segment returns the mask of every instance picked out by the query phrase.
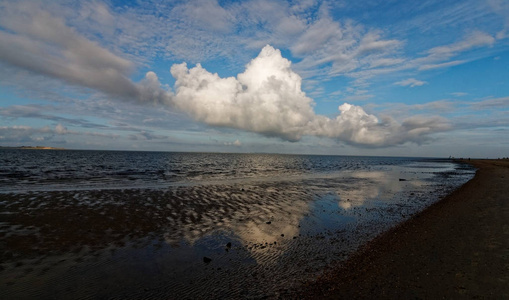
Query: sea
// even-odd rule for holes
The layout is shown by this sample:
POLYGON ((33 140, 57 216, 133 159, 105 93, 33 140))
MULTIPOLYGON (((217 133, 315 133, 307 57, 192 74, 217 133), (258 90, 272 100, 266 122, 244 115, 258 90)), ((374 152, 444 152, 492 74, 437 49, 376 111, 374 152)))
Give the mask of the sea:
POLYGON ((339 266, 358 249, 378 235, 417 214, 470 180, 475 174, 475 168, 449 159, 434 158, 255 154, 53 150, 0 149, 0 298, 47 299, 127 298, 132 299, 273 299, 292 295, 292 291, 320 275, 329 268, 339 266))

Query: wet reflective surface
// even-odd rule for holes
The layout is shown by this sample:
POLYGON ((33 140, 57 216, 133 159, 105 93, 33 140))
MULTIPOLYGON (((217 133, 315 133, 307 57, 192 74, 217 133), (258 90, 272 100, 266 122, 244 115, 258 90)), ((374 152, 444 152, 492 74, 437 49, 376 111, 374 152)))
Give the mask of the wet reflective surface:
POLYGON ((284 296, 288 290, 317 275, 328 265, 346 259, 355 249, 381 232, 410 217, 471 178, 475 170, 447 161, 399 158, 225 154, 209 154, 9 150, 8 155, 2 155, 3 163, 0 172, 0 297, 53 298, 226 298, 255 298, 284 296))

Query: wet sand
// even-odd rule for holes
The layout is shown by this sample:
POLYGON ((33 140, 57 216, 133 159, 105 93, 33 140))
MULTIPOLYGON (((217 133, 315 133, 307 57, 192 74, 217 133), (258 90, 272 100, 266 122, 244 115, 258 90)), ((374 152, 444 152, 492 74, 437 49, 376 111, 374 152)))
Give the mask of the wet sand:
POLYGON ((284 179, 182 185, 156 189, 118 189, 48 190, 0 193, 0 299, 80 299, 84 298, 157 299, 264 299, 291 298, 302 284, 322 273, 326 267, 345 260, 362 245, 386 230, 418 213, 447 194, 473 175, 472 168, 463 164, 450 166, 448 162, 434 165, 420 163, 414 167, 394 166, 387 170, 345 171, 339 173, 292 177, 284 179))
POLYGON ((436 203, 424 211, 367 244, 344 264, 327 271, 316 280, 307 283, 301 291, 297 292, 295 298, 312 299, 497 299, 509 299, 509 160, 473 160, 467 162, 479 169, 474 178, 444 199, 436 203))

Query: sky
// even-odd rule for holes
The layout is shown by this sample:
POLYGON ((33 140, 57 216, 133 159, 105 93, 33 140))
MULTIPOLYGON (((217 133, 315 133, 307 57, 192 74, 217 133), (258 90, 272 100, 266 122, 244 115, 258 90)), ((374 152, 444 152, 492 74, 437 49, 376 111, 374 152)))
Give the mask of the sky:
POLYGON ((396 0, 286 1, 226 1, 208 0, 186 1, 45 1, 0 1, 0 146, 38 145, 75 149, 313 154, 436 157, 509 157, 509 0, 439 0, 417 1, 396 0))

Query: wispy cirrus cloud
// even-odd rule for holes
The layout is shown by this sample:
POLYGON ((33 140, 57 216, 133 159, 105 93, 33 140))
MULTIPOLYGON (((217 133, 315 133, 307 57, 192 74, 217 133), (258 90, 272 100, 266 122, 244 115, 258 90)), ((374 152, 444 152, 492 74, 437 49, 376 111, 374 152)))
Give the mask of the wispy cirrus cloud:
POLYGON ((416 59, 410 63, 417 67, 417 69, 423 71, 454 66, 466 63, 469 60, 450 60, 453 58, 466 51, 473 49, 484 47, 491 47, 496 41, 494 37, 482 31, 473 31, 465 36, 464 38, 454 43, 436 47, 429 49, 426 53, 427 55, 416 59))
POLYGON ((464 39, 452 44, 443 46, 435 47, 427 51, 429 55, 428 58, 431 59, 435 58, 439 59, 448 58, 460 52, 474 48, 478 47, 487 46, 492 46, 495 42, 495 38, 488 34, 484 32, 480 31, 474 31, 464 38, 464 39))
POLYGON ((504 17, 504 27, 499 31, 498 31, 496 35, 497 39, 504 39, 509 37, 509 4, 507 1, 501 0, 487 0, 487 2, 490 6, 495 14, 501 15, 503 19, 504 17))
MULTIPOLYGON (((69 130, 61 124, 58 124, 54 127, 45 126, 43 127, 36 127, 15 125, 13 126, 0 126, 0 142, 6 145, 18 145, 24 143, 41 143, 55 141, 58 136, 70 135, 99 137, 111 139, 116 139, 120 136, 116 134, 108 134, 100 132, 93 132, 69 130)), ((61 143, 62 139, 58 142, 61 143)))
MULTIPOLYGON (((431 48, 421 53, 421 55, 414 58, 399 59, 396 64, 376 68, 353 71, 347 75, 353 77, 358 82, 363 83, 374 77, 391 74, 397 74, 404 71, 412 71, 419 72, 451 67, 467 63, 472 60, 460 59, 455 59, 469 51, 481 48, 492 47, 496 41, 494 37, 487 33, 475 30, 467 34, 455 42, 448 44, 431 48)), ((407 83, 404 79, 397 83, 407 83)))
POLYGON ((418 80, 414 78, 410 78, 405 80, 399 81, 394 83, 395 85, 404 86, 416 87, 417 86, 422 86, 429 83, 426 83, 428 82, 418 80))
POLYGON ((504 109, 509 110, 509 97, 503 97, 499 98, 491 98, 476 102, 471 105, 473 109, 479 110, 490 109, 504 109))
POLYGON ((422 65, 418 67, 418 70, 424 71, 426 70, 430 70, 444 68, 460 65, 465 63, 468 61, 462 60, 454 60, 456 61, 451 61, 443 63, 433 64, 428 64, 422 65))
POLYGON ((11 119, 13 120, 21 118, 27 118, 43 120, 47 120, 60 123, 70 124, 75 126, 79 126, 85 128, 100 128, 104 129, 106 126, 99 124, 93 123, 89 121, 82 118, 71 118, 59 116, 54 114, 48 113, 48 111, 55 111, 54 107, 43 106, 39 105, 14 105, 2 108, 0 111, 0 116, 6 119, 11 119))

